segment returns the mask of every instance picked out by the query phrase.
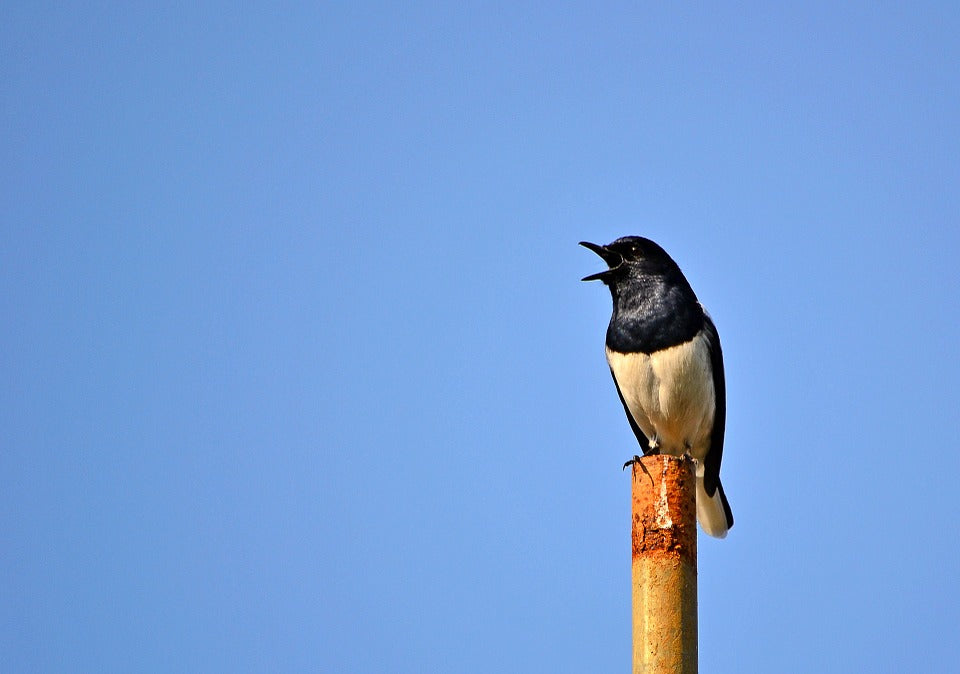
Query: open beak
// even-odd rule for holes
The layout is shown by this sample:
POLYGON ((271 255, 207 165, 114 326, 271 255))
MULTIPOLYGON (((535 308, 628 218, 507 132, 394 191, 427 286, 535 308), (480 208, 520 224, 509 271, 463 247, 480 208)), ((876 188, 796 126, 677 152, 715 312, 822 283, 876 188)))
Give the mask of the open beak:
POLYGON ((619 253, 609 250, 607 247, 584 241, 578 244, 589 249, 601 257, 607 263, 610 268, 606 270, 584 277, 581 281, 588 281, 599 280, 604 281, 611 276, 611 272, 623 262, 623 258, 619 253))

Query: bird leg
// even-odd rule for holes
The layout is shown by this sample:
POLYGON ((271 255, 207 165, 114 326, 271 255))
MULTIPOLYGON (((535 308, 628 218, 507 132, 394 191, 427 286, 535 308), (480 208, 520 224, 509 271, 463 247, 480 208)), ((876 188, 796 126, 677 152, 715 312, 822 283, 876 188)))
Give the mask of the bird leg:
MULTIPOLYGON (((648 447, 643 452, 643 456, 651 456, 660 454, 659 442, 657 438, 654 438, 648 441, 648 447)), ((627 466, 640 462, 640 455, 634 455, 633 458, 624 463, 623 470, 625 470, 627 466)))

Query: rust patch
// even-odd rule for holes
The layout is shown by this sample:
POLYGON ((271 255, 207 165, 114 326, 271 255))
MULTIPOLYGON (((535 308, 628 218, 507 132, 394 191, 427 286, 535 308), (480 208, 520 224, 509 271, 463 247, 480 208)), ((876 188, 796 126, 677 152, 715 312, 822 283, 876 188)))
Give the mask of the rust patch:
POLYGON ((632 466, 632 542, 633 556, 676 556, 696 565, 696 524, 695 475, 692 459, 658 455, 644 457, 632 466))

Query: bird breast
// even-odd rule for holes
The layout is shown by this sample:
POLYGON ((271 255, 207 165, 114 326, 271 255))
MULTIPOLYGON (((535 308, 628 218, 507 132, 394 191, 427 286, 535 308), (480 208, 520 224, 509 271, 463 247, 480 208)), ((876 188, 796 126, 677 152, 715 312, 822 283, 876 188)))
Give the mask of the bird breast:
POLYGON ((627 407, 638 425, 650 441, 664 453, 679 455, 688 452, 696 459, 702 460, 709 449, 715 411, 715 395, 709 345, 705 334, 701 331, 690 341, 649 354, 641 353, 621 353, 607 348, 606 356, 627 407))

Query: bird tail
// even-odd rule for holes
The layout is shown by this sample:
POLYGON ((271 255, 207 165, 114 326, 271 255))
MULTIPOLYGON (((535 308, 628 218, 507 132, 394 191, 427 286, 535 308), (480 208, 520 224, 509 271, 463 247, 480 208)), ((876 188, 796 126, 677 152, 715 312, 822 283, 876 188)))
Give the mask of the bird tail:
POLYGON ((712 496, 708 495, 704 485, 701 463, 697 470, 696 494, 697 518, 703 531, 714 538, 724 538, 729 530, 733 525, 733 516, 719 479, 716 480, 716 488, 712 496))

